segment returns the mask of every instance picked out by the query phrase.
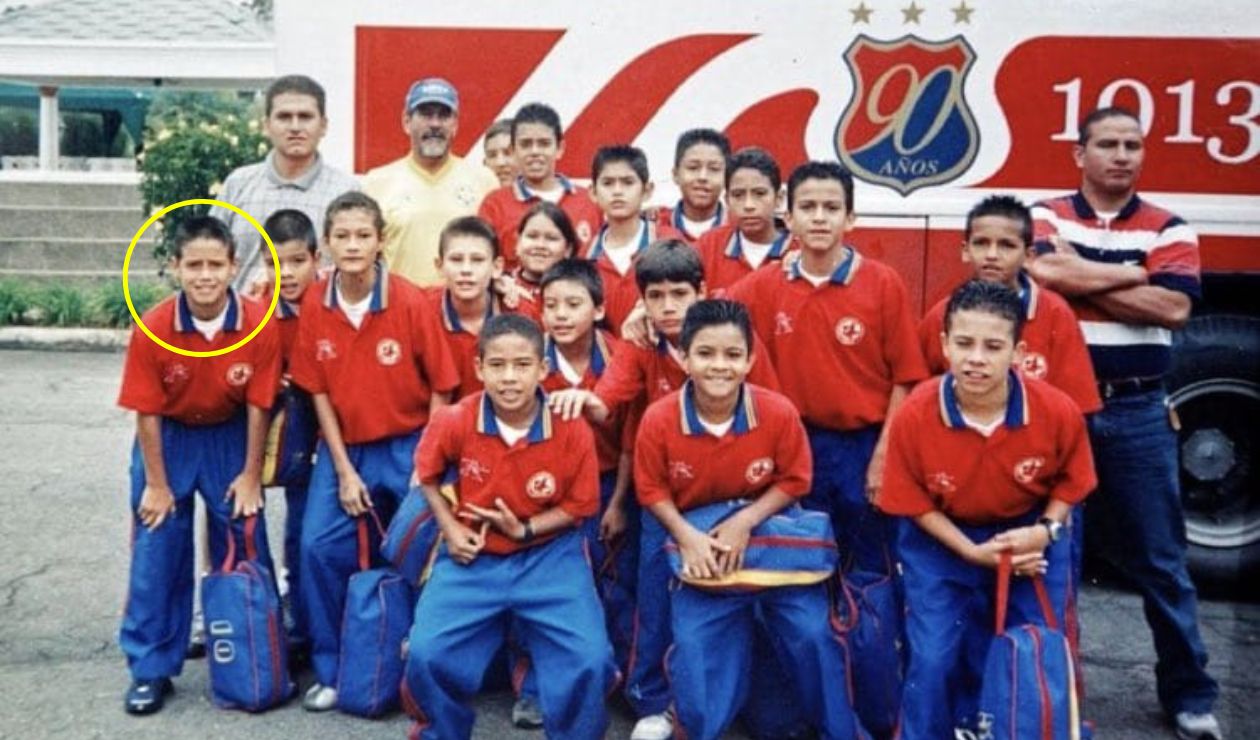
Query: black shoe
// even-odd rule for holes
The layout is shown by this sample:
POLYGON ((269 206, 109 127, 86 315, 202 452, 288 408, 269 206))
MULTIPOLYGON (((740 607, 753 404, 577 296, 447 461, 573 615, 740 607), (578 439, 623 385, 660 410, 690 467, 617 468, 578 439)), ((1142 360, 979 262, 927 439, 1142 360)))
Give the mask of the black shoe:
POLYGON ((153 680, 134 680, 126 693, 124 709, 127 713, 135 715, 146 715, 156 713, 162 709, 166 696, 173 692, 173 684, 169 678, 162 678, 153 680))
POLYGON ((199 608, 194 613, 191 627, 189 643, 186 649, 185 658, 189 660, 197 660, 205 657, 207 650, 207 642, 204 618, 200 610, 199 608))

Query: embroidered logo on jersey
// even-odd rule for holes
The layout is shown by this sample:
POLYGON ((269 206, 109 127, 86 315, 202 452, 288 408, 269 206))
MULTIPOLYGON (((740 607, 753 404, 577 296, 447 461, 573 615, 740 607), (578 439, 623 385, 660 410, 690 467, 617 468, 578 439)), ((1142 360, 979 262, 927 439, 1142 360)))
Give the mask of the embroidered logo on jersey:
POLYGON ((748 483, 752 485, 758 485, 765 481, 774 470, 775 466, 773 460, 768 457, 762 457, 751 462, 746 469, 745 474, 745 478, 748 483))
POLYGON ((681 461, 671 461, 669 464, 669 473, 671 480, 684 481, 694 480, 695 476, 694 470, 687 462, 681 461))
POLYGON ((397 364, 401 358, 401 349, 398 341, 391 338, 384 338, 377 343, 376 354, 379 363, 384 366, 391 366, 397 364))
POLYGON ((947 494, 955 492, 957 488, 955 480, 949 473, 943 472, 936 472, 927 476, 927 486, 929 490, 935 493, 947 494))
POLYGON ((917 188, 953 181, 967 170, 978 152, 979 137, 974 118, 964 97, 964 81, 976 55, 961 35, 935 43, 910 35, 892 41, 879 41, 859 34, 843 55, 853 78, 853 94, 836 128, 835 146, 838 157, 858 177, 869 182, 889 186, 904 196, 917 188))
POLYGON ((775 336, 784 335, 793 333, 794 329, 791 317, 785 312, 779 311, 775 316, 775 336))
POLYGON ((245 385, 253 375, 253 368, 251 364, 247 363, 235 363, 229 367, 226 373, 226 380, 230 385, 239 387, 245 385))
POLYGON ((457 189, 455 195, 456 200, 462 205, 469 208, 473 207, 478 203, 478 199, 477 195, 470 186, 466 184, 462 184, 457 189))
POLYGON ((317 361, 327 361, 336 359, 337 355, 335 344, 331 339, 319 339, 316 343, 316 351, 315 355, 317 361))
POLYGON ((526 492, 529 497, 536 499, 545 499, 554 495, 556 491, 556 481, 553 475, 547 471, 541 471, 532 475, 526 484, 526 492))
POLYGON ((838 341, 842 344, 848 346, 856 345, 865 336, 865 328, 863 323, 855 317, 844 317, 837 322, 835 329, 835 334, 838 341))
POLYGON ((1021 459, 1015 466, 1013 472, 1015 480, 1023 484, 1029 484, 1034 480, 1037 474, 1045 466, 1045 458, 1038 456, 1021 459))
POLYGON ((190 376, 189 370, 187 366, 178 362, 174 362, 164 368, 162 380, 163 384, 167 386, 176 385, 187 381, 190 376))
POLYGON ((586 221, 580 221, 575 226, 575 232, 579 240, 582 244, 586 244, 590 242, 593 232, 590 223, 586 221))
POLYGON ((1023 358, 1020 367, 1023 373, 1027 377, 1037 379, 1044 379, 1048 372, 1048 363, 1044 355, 1032 352, 1027 352, 1023 358))
POLYGON ((485 466, 476 459, 468 458, 461 458, 460 463, 460 477, 470 479, 480 483, 484 483, 491 472, 489 468, 485 466))

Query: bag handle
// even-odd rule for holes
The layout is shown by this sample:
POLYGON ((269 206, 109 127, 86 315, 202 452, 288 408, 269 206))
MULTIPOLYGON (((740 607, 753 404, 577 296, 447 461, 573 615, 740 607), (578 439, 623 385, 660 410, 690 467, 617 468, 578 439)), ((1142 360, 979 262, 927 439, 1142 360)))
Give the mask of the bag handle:
MULTIPOLYGON (((244 539, 246 556, 247 560, 257 560, 256 541, 256 531, 257 519, 256 515, 249 515, 244 522, 244 539)), ((221 570, 225 573, 232 572, 236 564, 236 548, 233 530, 229 521, 227 528, 227 544, 226 555, 221 570)))
POLYGON ((382 541, 385 537, 385 530, 375 508, 369 508, 366 515, 362 515, 357 519, 358 559, 359 571, 365 571, 371 569, 371 541, 368 520, 369 516, 375 524, 377 531, 382 541))
MULTIPOLYGON (((1009 602, 1010 582, 1012 575, 1012 553, 1008 550, 1001 552, 997 571, 995 609, 995 634, 1000 635, 1004 633, 1009 602)), ((1042 576, 1036 575, 1031 577, 1035 594, 1046 625, 1051 629, 1058 630, 1059 626, 1051 601, 1042 576)))

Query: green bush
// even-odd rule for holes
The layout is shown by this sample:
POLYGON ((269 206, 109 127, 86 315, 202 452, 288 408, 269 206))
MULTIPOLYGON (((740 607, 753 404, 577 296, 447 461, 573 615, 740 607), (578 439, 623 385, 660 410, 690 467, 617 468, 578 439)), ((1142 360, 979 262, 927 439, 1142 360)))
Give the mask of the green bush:
MULTIPOLYGON (((237 167, 260 160, 268 151, 268 144, 260 129, 261 109, 231 92, 164 92, 157 95, 147 117, 143 151, 136 157, 142 174, 141 183, 142 202, 147 216, 171 204, 189 199, 214 197, 226 176, 237 167)), ((180 221, 207 213, 208 206, 199 205, 176 209, 152 228, 159 228, 153 256, 164 265, 169 252, 169 240, 180 221)))
MULTIPOLYGON (((104 327, 125 328, 132 324, 133 318, 128 308, 120 285, 112 283, 101 287, 95 298, 96 317, 104 327)), ((148 283, 130 285, 130 294, 137 313, 142 314, 170 293, 170 289, 164 285, 148 283)))
POLYGON ((0 280, 0 326, 22 323, 24 314, 31 308, 31 292, 28 286, 22 282, 11 279, 0 280))

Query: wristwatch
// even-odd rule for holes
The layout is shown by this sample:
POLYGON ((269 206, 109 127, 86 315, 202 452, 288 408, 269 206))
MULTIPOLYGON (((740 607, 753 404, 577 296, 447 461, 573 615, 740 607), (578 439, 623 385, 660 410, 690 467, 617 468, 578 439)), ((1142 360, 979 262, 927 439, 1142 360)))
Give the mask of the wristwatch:
POLYGON ((1037 523, 1045 527, 1049 538, 1050 543, 1055 543, 1059 541, 1063 535, 1064 525, 1059 521, 1046 517, 1039 518, 1037 523))
POLYGON ((535 536, 535 533, 530 520, 526 519, 523 523, 523 530, 519 542, 523 544, 527 544, 533 540, 535 536))

